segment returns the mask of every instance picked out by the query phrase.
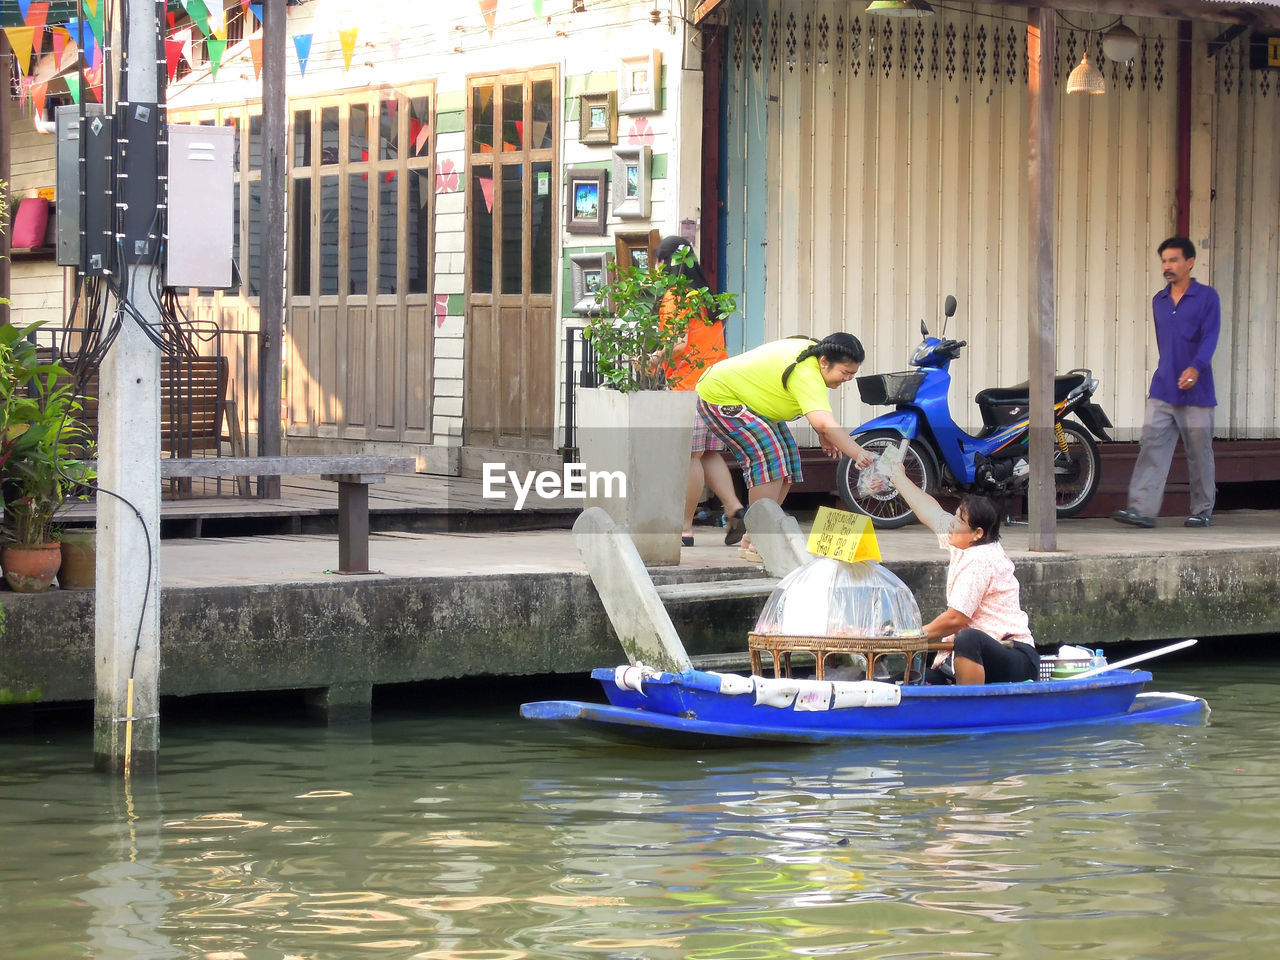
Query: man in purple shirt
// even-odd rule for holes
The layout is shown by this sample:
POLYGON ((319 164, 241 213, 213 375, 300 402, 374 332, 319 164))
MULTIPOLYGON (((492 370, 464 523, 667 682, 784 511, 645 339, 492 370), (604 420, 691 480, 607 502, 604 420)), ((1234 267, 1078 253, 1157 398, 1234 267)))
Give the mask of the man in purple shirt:
POLYGON ((1127 508, 1113 513, 1114 520, 1139 527, 1154 528, 1164 492, 1164 487, 1178 437, 1182 438, 1189 472, 1191 513, 1184 522, 1185 527, 1209 528, 1216 493, 1212 443, 1215 396, 1211 364, 1220 329, 1220 302, 1215 290, 1190 278, 1195 260, 1195 247, 1187 237, 1170 237, 1158 246, 1166 287, 1152 298, 1159 360, 1146 403, 1140 451, 1130 483, 1127 508))

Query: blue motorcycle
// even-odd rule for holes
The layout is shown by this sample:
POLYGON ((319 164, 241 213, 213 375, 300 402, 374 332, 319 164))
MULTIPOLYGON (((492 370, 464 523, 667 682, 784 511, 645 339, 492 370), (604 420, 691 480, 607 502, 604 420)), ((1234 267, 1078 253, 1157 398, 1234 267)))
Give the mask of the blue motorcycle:
MULTIPOLYGON (((935 495, 983 494, 1001 500, 1024 494, 1028 486, 1029 384, 986 389, 976 395, 984 426, 976 437, 957 426, 949 409, 950 363, 958 358, 967 341, 945 339, 946 322, 956 311, 956 298, 947 296, 941 338, 932 336, 921 320, 922 342, 911 357, 912 370, 856 378, 863 403, 895 406, 895 411, 869 420, 851 432, 861 446, 875 454, 909 439, 902 458, 907 473, 922 489, 935 495)), ((1096 440, 1110 440, 1104 429, 1113 426, 1103 409, 1091 400, 1100 383, 1086 368, 1054 377, 1054 470, 1057 516, 1071 517, 1083 510, 1097 490, 1102 469, 1096 440)), ((871 517, 877 526, 895 528, 914 521, 914 512, 889 484, 876 483, 870 471, 861 471, 848 457, 842 457, 837 468, 838 491, 847 507, 871 517)))

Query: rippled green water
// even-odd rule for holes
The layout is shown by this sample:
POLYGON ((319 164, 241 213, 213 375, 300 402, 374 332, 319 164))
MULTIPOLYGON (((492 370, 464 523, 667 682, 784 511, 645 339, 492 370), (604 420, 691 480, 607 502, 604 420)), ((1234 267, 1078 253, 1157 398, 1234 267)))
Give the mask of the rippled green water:
POLYGON ((402 708, 358 732, 334 732, 294 721, 165 723, 160 778, 123 786, 89 772, 90 734, 77 728, 0 738, 0 950, 5 958, 192 958, 264 960, 350 958, 544 958, 1039 957, 1262 959, 1280 939, 1280 833, 1277 829, 1280 660, 1188 663, 1158 670, 1154 687, 1206 696, 1215 710, 1207 727, 1147 726, 1075 734, 692 754, 594 745, 517 719, 513 703, 459 718, 402 708))

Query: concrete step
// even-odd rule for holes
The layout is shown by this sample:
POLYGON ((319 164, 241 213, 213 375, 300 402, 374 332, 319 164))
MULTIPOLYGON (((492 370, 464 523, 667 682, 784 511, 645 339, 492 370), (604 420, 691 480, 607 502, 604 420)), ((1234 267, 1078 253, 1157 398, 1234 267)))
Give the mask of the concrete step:
POLYGON ((779 581, 775 578, 763 577, 744 579, 670 583, 656 586, 657 593, 664 602, 684 603, 698 601, 715 600, 769 596, 779 581))
POLYGON ((695 669, 706 671, 731 671, 737 669, 750 669, 750 657, 749 652, 745 650, 741 652, 697 655, 690 658, 695 669))

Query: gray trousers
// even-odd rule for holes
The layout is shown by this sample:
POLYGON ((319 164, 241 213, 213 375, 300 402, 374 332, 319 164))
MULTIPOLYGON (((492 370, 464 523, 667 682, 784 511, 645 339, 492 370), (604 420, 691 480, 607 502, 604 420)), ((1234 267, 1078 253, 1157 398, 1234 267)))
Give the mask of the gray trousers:
POLYGON ((1162 400, 1147 398, 1140 450, 1129 487, 1128 507, 1144 517, 1155 517, 1159 515, 1167 477, 1178 438, 1182 439, 1189 473, 1191 514, 1211 514, 1215 500, 1215 472, 1212 442, 1214 407, 1172 405, 1162 400))

